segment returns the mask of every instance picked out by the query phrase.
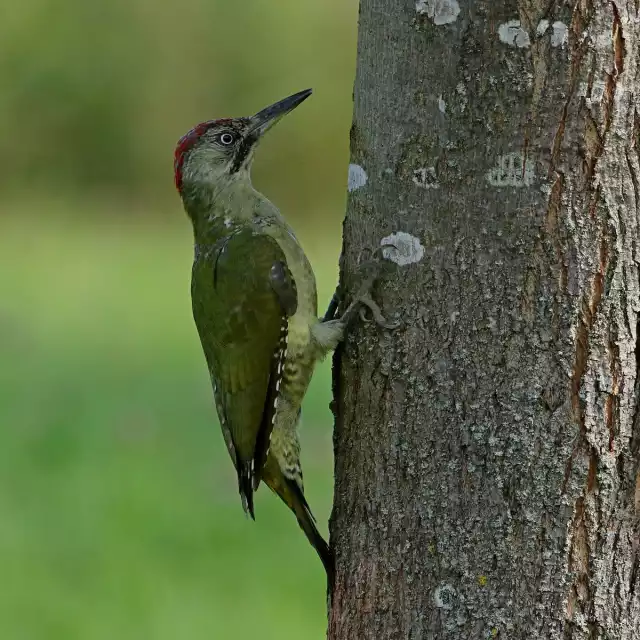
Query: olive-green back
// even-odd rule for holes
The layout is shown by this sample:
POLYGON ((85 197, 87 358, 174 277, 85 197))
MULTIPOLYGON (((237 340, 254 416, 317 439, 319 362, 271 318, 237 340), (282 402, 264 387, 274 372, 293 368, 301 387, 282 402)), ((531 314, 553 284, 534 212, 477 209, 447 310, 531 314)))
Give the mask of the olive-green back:
POLYGON ((226 436, 231 439, 238 462, 248 462, 253 458, 256 442, 263 418, 270 379, 281 340, 283 321, 286 330, 286 312, 271 279, 273 264, 285 262, 284 254, 274 239, 248 226, 220 239, 213 247, 201 249, 194 262, 192 277, 192 297, 194 317, 215 387, 216 400, 221 424, 226 436))

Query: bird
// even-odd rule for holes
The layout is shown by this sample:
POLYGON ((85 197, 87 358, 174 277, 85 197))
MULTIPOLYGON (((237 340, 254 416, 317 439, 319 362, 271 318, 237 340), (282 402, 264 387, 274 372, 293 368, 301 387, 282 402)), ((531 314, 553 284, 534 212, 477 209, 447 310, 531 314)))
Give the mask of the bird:
POLYGON ((194 244, 191 290, 193 316, 210 375, 216 409, 227 450, 236 470, 243 510, 255 521, 254 494, 262 481, 288 506, 323 564, 331 585, 335 563, 329 546, 320 533, 304 493, 298 430, 302 403, 316 363, 337 346, 356 310, 366 304, 381 325, 390 326, 366 290, 338 317, 339 293, 334 294, 326 314, 318 318, 316 278, 299 240, 277 207, 251 184, 251 167, 256 149, 265 132, 310 96, 311 88, 282 99, 249 117, 213 119, 200 123, 179 139, 174 152, 174 178, 176 187, 193 228, 194 244))

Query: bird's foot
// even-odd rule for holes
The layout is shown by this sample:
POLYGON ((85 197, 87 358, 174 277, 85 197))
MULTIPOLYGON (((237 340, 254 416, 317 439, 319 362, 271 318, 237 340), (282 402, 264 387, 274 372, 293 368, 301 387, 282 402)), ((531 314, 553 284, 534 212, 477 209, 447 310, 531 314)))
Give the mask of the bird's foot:
POLYGON ((401 324, 399 321, 393 322, 388 321, 383 314, 379 306, 371 297, 370 288, 363 289, 353 301, 342 315, 340 319, 344 326, 348 326, 358 311, 361 319, 366 322, 374 321, 379 326, 385 329, 392 330, 397 329, 401 324), (365 306, 371 313, 372 317, 370 320, 367 316, 365 306))
MULTIPOLYGON (((391 330, 396 329, 402 322, 389 322, 384 316, 379 306, 373 299, 371 295, 371 289, 378 278, 383 265, 376 257, 380 255, 385 247, 381 246, 375 250, 371 259, 360 265, 359 271, 364 271, 366 275, 359 288, 359 292, 343 314, 338 319, 343 326, 348 325, 358 311, 362 320, 366 322, 374 321, 380 327, 391 330), (371 313, 372 319, 367 318, 365 306, 371 313)), ((337 312, 341 298, 339 286, 333 295, 323 319, 324 323, 336 319, 337 312)))

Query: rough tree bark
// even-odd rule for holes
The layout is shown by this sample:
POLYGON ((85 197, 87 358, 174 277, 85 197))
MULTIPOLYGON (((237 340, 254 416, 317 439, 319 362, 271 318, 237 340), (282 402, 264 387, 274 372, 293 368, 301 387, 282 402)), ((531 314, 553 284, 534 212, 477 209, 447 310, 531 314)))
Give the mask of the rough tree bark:
POLYGON ((387 237, 386 272, 374 294, 388 317, 399 316, 404 325, 394 333, 360 323, 334 359, 336 486, 330 538, 337 557, 337 579, 329 620, 330 640, 461 639, 640 639, 640 394, 639 291, 640 119, 639 0, 361 0, 348 204, 340 279, 348 297, 356 288, 358 265, 387 237))

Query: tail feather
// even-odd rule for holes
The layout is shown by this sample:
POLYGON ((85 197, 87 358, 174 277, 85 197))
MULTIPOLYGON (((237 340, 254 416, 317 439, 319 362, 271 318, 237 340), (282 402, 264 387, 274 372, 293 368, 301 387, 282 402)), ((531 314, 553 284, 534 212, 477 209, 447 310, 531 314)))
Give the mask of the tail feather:
POLYGON ((311 511, 302 491, 297 483, 293 480, 285 477, 284 480, 292 498, 290 507, 295 513, 299 525, 303 531, 320 558, 327 574, 328 592, 330 596, 333 587, 335 571, 334 558, 329 546, 317 529, 314 516, 311 511))
POLYGON ((243 508, 250 516, 255 521, 253 496, 254 488, 253 486, 252 461, 246 462, 238 462, 237 468, 239 491, 242 501, 243 508))

